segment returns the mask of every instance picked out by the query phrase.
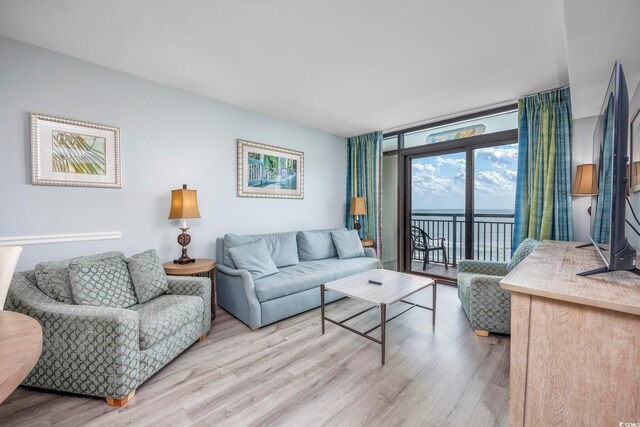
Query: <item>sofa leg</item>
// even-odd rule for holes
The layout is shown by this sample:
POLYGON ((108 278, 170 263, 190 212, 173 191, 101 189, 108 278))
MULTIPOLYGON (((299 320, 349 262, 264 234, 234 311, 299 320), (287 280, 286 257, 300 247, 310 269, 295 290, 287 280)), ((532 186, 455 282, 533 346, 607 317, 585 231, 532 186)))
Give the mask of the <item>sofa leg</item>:
POLYGON ((489 336, 489 332, 490 331, 486 330, 475 329, 475 334, 478 336, 483 337, 487 337, 489 336))
POLYGON ((201 342, 205 340, 208 334, 209 333, 205 333, 197 339, 197 342, 201 342))
POLYGON ((117 399, 106 397, 106 401, 108 405, 117 407, 121 407, 125 405, 134 397, 136 391, 135 389, 128 394, 128 395, 121 399, 117 399))
POLYGON ((252 332, 257 332, 261 329, 258 327, 254 328, 250 328, 252 332))

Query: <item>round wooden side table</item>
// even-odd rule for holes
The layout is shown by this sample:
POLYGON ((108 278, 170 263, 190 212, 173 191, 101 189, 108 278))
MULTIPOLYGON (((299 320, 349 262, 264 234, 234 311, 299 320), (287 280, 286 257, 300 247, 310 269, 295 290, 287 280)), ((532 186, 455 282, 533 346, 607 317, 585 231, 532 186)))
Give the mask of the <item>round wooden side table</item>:
POLYGON ((42 328, 38 321, 24 314, 0 310, 0 402, 7 398, 31 371, 41 355, 43 339, 42 328))
POLYGON ((215 276, 216 264, 214 260, 201 258, 194 261, 196 262, 185 264, 180 264, 171 262, 167 262, 163 264, 166 275, 179 276, 185 276, 206 277, 210 279, 211 283, 211 307, 212 319, 215 319, 216 315, 216 289, 215 276))

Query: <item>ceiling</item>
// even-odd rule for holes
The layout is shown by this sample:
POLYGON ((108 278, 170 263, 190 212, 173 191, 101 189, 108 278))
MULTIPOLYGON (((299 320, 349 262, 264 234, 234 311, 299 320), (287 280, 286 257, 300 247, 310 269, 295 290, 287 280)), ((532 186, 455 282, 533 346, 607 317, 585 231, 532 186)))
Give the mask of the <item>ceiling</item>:
POLYGON ((343 136, 350 136, 374 130, 384 130, 513 101, 524 95, 569 84, 563 3, 557 0, 428 1, 422 0, 323 0, 135 0, 0 0, 0 35, 16 39, 171 86, 343 136))

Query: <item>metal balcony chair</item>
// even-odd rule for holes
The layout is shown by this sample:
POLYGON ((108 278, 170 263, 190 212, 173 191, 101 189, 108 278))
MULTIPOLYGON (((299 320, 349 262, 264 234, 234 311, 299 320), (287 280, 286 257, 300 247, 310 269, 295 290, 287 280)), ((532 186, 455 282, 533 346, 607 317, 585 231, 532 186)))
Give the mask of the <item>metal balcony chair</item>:
POLYGON ((448 263, 447 252, 444 238, 432 238, 422 229, 416 226, 411 226, 411 232, 412 258, 414 258, 415 251, 424 253, 423 264, 423 271, 426 270, 426 264, 429 263, 429 253, 435 251, 442 251, 443 253, 444 264, 446 269, 448 269, 448 263))

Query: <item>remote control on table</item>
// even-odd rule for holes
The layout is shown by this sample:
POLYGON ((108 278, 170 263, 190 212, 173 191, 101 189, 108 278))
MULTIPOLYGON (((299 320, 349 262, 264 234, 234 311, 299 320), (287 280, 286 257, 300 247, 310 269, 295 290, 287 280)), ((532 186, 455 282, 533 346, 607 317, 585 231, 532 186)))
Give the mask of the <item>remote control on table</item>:
POLYGON ((367 281, 372 284, 378 285, 382 285, 382 282, 371 280, 367 281))

